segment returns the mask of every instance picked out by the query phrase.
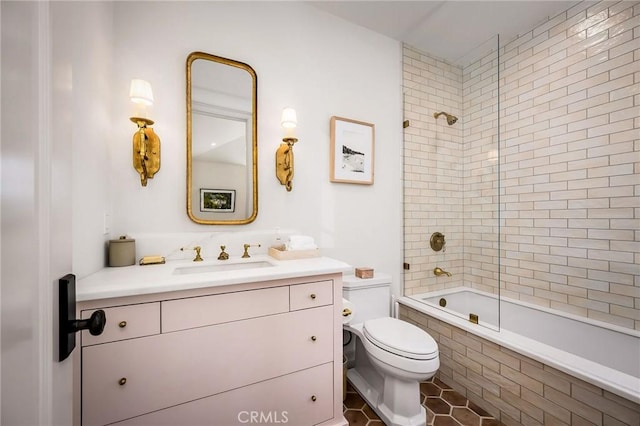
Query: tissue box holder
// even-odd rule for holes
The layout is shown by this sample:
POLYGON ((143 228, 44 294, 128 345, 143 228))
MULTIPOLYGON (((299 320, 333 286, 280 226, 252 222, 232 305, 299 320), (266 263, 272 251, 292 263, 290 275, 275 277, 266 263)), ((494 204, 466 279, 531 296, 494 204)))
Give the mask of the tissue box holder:
POLYGON ((268 255, 278 260, 291 260, 313 258, 320 256, 319 249, 307 250, 292 250, 286 251, 284 245, 270 247, 268 251, 268 255))
POLYGON ((357 267, 359 268, 355 268, 355 273, 356 277, 363 279, 373 278, 374 274, 374 270, 373 268, 365 267, 357 267))

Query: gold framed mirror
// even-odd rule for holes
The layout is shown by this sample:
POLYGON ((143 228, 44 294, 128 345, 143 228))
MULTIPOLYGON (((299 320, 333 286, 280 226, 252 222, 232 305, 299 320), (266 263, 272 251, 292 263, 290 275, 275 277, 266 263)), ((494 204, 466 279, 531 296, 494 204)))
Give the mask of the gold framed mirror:
POLYGON ((250 223, 257 217, 258 207, 257 150, 257 75, 251 66, 241 62, 201 52, 193 52, 188 56, 186 64, 187 145, 187 213, 190 219, 198 224, 219 225, 237 225, 250 223))

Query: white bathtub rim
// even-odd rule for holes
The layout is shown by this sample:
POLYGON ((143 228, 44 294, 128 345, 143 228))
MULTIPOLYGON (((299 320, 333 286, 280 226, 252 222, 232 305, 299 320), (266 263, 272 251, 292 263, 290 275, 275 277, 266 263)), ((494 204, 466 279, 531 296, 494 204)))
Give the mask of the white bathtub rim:
MULTIPOLYGON (((418 298, 444 296, 452 293, 456 293, 468 291, 502 301, 521 305, 529 308, 564 317, 573 320, 585 323, 640 338, 640 330, 636 330, 610 323, 554 309, 524 301, 503 296, 502 295, 499 299, 497 295, 470 287, 459 286, 452 288, 417 294, 410 296, 404 296, 410 298, 418 298)), ((434 305, 434 307, 439 308, 434 305)))
POLYGON ((570 375, 592 384, 633 402, 640 404, 640 379, 558 349, 549 346, 506 330, 496 331, 489 328, 476 325, 423 302, 415 300, 411 297, 404 296, 398 299, 399 303, 432 316, 442 321, 450 324, 518 353, 550 366, 570 375), (500 334, 508 339, 498 337, 500 334), (535 350, 530 349, 535 346, 535 350))

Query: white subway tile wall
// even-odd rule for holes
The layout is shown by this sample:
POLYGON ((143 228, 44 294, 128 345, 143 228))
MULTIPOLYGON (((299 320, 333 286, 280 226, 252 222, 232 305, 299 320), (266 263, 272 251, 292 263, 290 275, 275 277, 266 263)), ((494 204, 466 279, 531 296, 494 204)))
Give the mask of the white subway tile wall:
POLYGON ((409 47, 404 47, 404 67, 405 119, 410 121, 410 126, 405 129, 404 167, 405 227, 405 262, 410 263, 410 270, 405 272, 405 294, 425 291, 425 286, 434 289, 462 285, 463 249, 463 163, 462 126, 458 124, 449 126, 443 115, 436 120, 433 113, 444 111, 459 117, 462 110, 462 69, 431 57, 409 47), (430 236, 437 231, 444 232, 446 239, 445 252, 434 252, 429 245, 430 236), (454 274, 451 278, 433 276, 433 269, 437 266, 454 274))
POLYGON ((404 45, 405 118, 411 123, 405 130, 405 260, 411 267, 405 274, 405 295, 465 285, 518 299, 626 327, 640 330, 640 1, 581 3, 518 37, 498 47, 463 69, 404 45), (428 246, 431 233, 441 231, 447 239, 446 252, 435 252, 428 246), (450 127, 443 118, 433 119, 433 112, 445 111, 460 118, 450 127), (433 276, 433 268, 437 265, 453 274, 452 278, 433 276), (498 219, 502 233, 498 242, 498 219))

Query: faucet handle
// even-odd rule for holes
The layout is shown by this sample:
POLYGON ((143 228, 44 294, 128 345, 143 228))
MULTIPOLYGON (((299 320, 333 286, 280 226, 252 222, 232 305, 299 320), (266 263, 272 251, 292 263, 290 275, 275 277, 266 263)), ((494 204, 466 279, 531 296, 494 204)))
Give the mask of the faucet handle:
POLYGON ((193 261, 196 262, 205 260, 201 257, 201 247, 199 246, 195 246, 194 249, 196 253, 196 256, 193 261))
POLYGON ((191 250, 195 250, 196 254, 196 257, 192 260, 195 262, 201 261, 205 260, 201 257, 200 251, 201 253, 201 247, 199 246, 194 246, 193 248, 187 247, 182 247, 181 246, 180 251, 191 250))
POLYGON ((261 247, 261 245, 259 244, 255 245, 245 244, 243 245, 244 251, 244 252, 242 256, 240 257, 245 258, 249 258, 250 256, 248 252, 249 247, 261 247))

